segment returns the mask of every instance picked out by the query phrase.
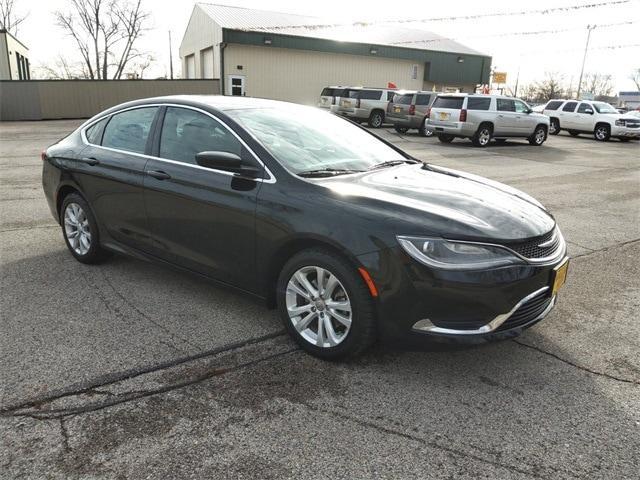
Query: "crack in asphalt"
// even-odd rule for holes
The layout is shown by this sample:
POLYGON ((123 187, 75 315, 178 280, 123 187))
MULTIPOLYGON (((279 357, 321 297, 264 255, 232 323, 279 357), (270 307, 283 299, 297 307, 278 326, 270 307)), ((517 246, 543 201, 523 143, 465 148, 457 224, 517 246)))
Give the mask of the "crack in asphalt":
POLYGON ((38 229, 55 228, 60 228, 60 225, 56 224, 47 224, 45 225, 40 225, 11 228, 9 228, 0 230, 0 233, 10 232, 17 231, 26 231, 38 229))
POLYGON ((70 441, 70 435, 65 422, 65 418, 60 418, 59 421, 60 421, 60 425, 61 433, 63 441, 63 447, 65 452, 71 452, 70 441))
POLYGON ((214 356, 244 347, 261 343, 287 334, 283 329, 275 332, 251 339, 236 342, 192 355, 171 360, 157 364, 149 365, 109 374, 84 382, 77 383, 60 390, 51 392, 45 395, 0 407, 0 416, 14 416, 13 413, 17 411, 40 406, 56 400, 77 395, 90 393, 107 394, 102 390, 96 390, 102 387, 138 377, 143 375, 160 371, 197 360, 214 356))
MULTIPOLYGON (((571 257, 572 260, 592 255, 593 254, 603 252, 635 243, 640 242, 640 238, 636 238, 638 239, 634 239, 622 242, 604 247, 597 249, 589 249, 591 251, 571 257)), ((587 246, 582 248, 588 248, 587 246)))
POLYGON ((616 381, 631 384, 640 385, 640 381, 631 380, 591 369, 587 367, 577 364, 554 353, 545 350, 534 345, 528 344, 517 339, 512 339, 513 342, 546 355, 554 358, 564 363, 580 370, 616 381))

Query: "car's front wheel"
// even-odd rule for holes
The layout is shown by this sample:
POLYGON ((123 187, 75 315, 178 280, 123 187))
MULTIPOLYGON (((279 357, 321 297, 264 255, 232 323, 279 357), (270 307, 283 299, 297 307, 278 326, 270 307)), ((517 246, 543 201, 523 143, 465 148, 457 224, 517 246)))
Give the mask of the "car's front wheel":
POLYGON ((425 137, 429 137, 433 136, 433 130, 428 129, 426 119, 421 124, 418 131, 421 136, 425 137))
POLYGON ((325 359, 335 359, 359 354, 375 341, 375 318, 372 294, 355 267, 347 260, 329 251, 312 249, 300 252, 290 259, 281 271, 277 285, 277 303, 280 314, 287 330, 300 346, 309 353, 325 359))
POLYGON ((560 132, 560 124, 558 119, 554 118, 553 117, 550 121, 549 132, 550 135, 558 135, 560 132))
POLYGON ((547 136, 547 132, 545 126, 539 125, 535 129, 533 134, 530 136, 528 140, 531 145, 540 146, 545 142, 547 136))
POLYGON ((102 261, 108 256, 108 252, 103 249, 99 243, 99 234, 97 224, 88 204, 83 197, 76 193, 73 193, 66 196, 63 201, 61 208, 62 229, 64 238, 67 246, 72 255, 79 261, 83 263, 90 264, 98 263, 102 261))
POLYGON ((610 138, 610 129, 609 125, 605 124, 597 124, 594 130, 594 138, 599 141, 603 141, 604 142, 609 140, 610 138))

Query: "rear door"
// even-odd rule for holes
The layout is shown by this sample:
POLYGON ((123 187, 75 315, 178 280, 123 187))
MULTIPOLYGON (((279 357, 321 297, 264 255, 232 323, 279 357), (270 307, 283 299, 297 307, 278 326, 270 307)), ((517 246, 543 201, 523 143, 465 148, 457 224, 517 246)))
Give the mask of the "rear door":
POLYGON ((198 166, 194 156, 201 151, 223 151, 237 154, 259 166, 255 158, 229 128, 217 119, 203 112, 187 108, 169 106, 164 113, 154 147, 154 157, 145 166, 144 195, 150 228, 154 235, 154 254, 168 261, 250 291, 255 288, 253 275, 246 273, 254 270, 254 220, 257 194, 262 183, 258 180, 240 179, 228 172, 198 166))
POLYGON ((496 108, 497 112, 494 130, 494 136, 501 136, 503 135, 508 136, 518 135, 519 131, 519 127, 518 120, 519 114, 516 113, 516 105, 514 99, 498 98, 496 100, 496 108))
POLYGON ((417 93, 415 97, 415 115, 419 116, 423 118, 425 117, 428 108, 435 94, 423 93, 417 93))
POLYGON ((575 129, 576 127, 575 111, 578 104, 578 102, 574 101, 567 101, 561 108, 558 112, 558 116, 560 123, 561 128, 566 129, 575 129))
POLYGON ((431 112, 430 119, 434 125, 453 125, 459 121, 461 108, 462 109, 465 97, 463 96, 448 96, 438 96, 434 102, 431 112))

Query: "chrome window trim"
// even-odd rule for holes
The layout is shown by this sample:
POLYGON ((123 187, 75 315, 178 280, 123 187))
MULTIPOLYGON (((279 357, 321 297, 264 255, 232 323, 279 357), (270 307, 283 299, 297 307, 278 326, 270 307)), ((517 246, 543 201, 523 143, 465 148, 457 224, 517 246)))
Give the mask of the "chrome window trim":
MULTIPOLYGON (((546 286, 533 292, 522 299, 508 312, 498 315, 492 320, 486 324, 476 329, 468 330, 454 329, 435 326, 430 319, 424 319, 420 320, 413 325, 412 329, 425 332, 455 335, 476 335, 489 333, 494 331, 498 328, 516 312, 523 304, 540 294, 547 291, 550 287, 546 286)), ((547 307, 536 318, 530 321, 536 321, 545 317, 555 305, 556 296, 553 296, 547 307)))
POLYGON ((152 107, 169 107, 184 108, 196 111, 205 114, 217 121, 235 137, 250 153, 253 157, 269 176, 269 179, 261 178, 251 179, 263 183, 276 183, 276 178, 269 169, 259 157, 236 132, 235 132, 222 120, 214 114, 193 106, 170 103, 155 103, 151 104, 143 104, 121 109, 110 113, 80 127, 80 134, 82 142, 87 146, 91 146, 109 151, 137 156, 192 168, 209 172, 214 172, 229 176, 238 176, 235 173, 222 170, 212 169, 193 164, 183 162, 134 152, 107 147, 90 143, 87 139, 85 131, 95 124, 114 115, 127 111, 136 109, 152 107))

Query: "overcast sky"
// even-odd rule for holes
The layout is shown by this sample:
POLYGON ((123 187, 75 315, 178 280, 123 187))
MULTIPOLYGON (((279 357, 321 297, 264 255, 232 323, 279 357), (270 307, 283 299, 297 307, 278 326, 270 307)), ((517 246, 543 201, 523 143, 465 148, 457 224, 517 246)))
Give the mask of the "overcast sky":
MULTIPOLYGON (((585 71, 611 74, 614 78, 616 90, 636 90, 628 76, 634 68, 640 68, 640 0, 632 0, 625 4, 545 14, 509 16, 468 20, 436 21, 402 24, 407 27, 424 29, 456 40, 493 57, 493 65, 499 71, 508 71, 508 84, 514 84, 519 69, 521 84, 543 79, 545 72, 557 72, 563 75, 567 84, 572 80, 576 85, 580 71, 588 24, 600 25, 592 33, 585 71), (509 33, 560 29, 569 31, 534 35, 495 35, 509 33), (603 26, 623 22, 636 22, 628 25, 603 26), (628 48, 607 48, 625 45, 636 45, 628 48)), ((429 18, 539 9, 573 5, 599 3, 605 0, 539 0, 535 2, 486 0, 480 1, 447 0, 443 1, 408 0, 393 2, 326 0, 319 1, 299 0, 227 0, 215 3, 325 17, 329 22, 372 21, 414 18, 429 18)), ((35 66, 48 63, 60 53, 77 58, 78 54, 72 43, 55 24, 53 14, 55 10, 68 8, 68 0, 18 0, 18 10, 30 15, 20 28, 17 37, 30 48, 31 63, 35 66)), ((168 31, 172 30, 174 65, 176 73, 180 72, 178 48, 195 1, 191 0, 146 0, 146 8, 152 12, 151 28, 140 41, 138 48, 151 52, 157 61, 148 76, 160 76, 168 73, 168 31)))

